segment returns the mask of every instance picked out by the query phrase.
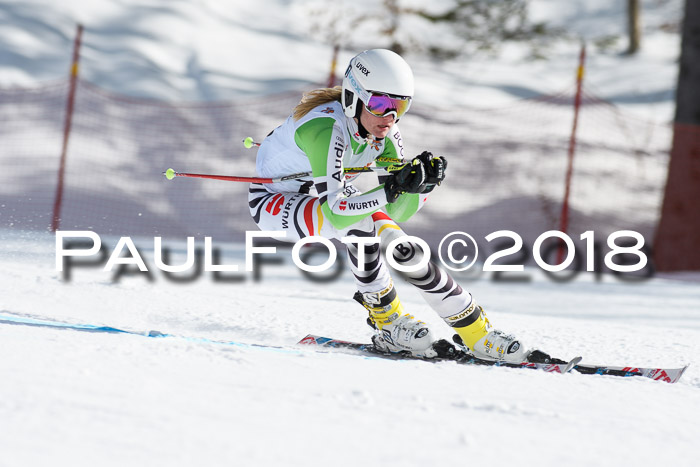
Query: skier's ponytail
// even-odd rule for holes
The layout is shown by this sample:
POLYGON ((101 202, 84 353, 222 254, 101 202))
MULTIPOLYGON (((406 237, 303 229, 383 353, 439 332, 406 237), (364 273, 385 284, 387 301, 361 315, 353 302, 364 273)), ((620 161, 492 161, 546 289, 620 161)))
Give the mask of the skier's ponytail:
POLYGON ((307 114, 314 108, 320 105, 331 102, 336 101, 340 102, 341 98, 341 86, 337 86, 333 88, 322 88, 314 90, 304 94, 299 104, 293 109, 293 117, 295 120, 299 120, 307 114))

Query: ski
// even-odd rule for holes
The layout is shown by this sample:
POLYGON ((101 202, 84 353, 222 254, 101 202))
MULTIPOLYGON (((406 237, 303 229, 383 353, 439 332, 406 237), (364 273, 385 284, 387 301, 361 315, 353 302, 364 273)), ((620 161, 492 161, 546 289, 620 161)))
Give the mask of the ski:
POLYGON ((309 334, 297 343, 301 345, 312 345, 324 348, 341 349, 367 356, 396 360, 417 360, 434 363, 446 361, 451 361, 461 364, 535 369, 553 373, 568 373, 582 358, 577 357, 566 363, 533 363, 529 362, 519 363, 513 363, 484 360, 458 350, 446 341, 443 341, 452 348, 452 352, 438 352, 442 355, 435 358, 426 358, 416 357, 406 353, 388 353, 379 351, 371 344, 357 343, 313 335, 309 334))
POLYGON ((547 372, 566 373, 572 370, 585 375, 603 375, 627 377, 637 376, 670 383, 676 383, 681 377, 689 365, 676 369, 663 368, 650 368, 606 366, 581 364, 582 357, 577 357, 564 364, 558 363, 525 363, 517 364, 484 360, 480 359, 461 351, 455 349, 454 355, 449 355, 431 359, 425 359, 404 353, 386 353, 379 351, 371 344, 351 342, 313 335, 309 334, 298 343, 304 345, 313 345, 325 348, 344 349, 357 352, 363 355, 396 360, 406 359, 419 360, 430 362, 453 361, 462 364, 467 364, 493 366, 500 366, 512 368, 526 368, 543 370, 547 372))
POLYGON ((671 383, 676 383, 683 375, 689 365, 679 368, 670 369, 668 368, 650 368, 628 367, 604 366, 581 364, 574 365, 574 370, 582 374, 608 375, 626 377, 636 376, 648 378, 653 380, 671 383))

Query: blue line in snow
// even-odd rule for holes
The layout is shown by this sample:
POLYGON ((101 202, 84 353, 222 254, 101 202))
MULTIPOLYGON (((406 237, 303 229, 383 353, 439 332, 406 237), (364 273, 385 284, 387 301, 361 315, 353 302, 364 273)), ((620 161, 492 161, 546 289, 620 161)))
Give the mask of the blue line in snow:
POLYGON ((288 353, 301 354, 300 350, 281 347, 257 344, 250 344, 233 341, 221 341, 198 337, 190 337, 168 334, 153 330, 146 332, 131 331, 108 326, 99 326, 87 324, 74 324, 51 320, 41 319, 11 314, 0 312, 0 324, 19 325, 60 329, 65 329, 86 332, 136 335, 138 336, 156 338, 176 338, 192 342, 231 346, 288 353))

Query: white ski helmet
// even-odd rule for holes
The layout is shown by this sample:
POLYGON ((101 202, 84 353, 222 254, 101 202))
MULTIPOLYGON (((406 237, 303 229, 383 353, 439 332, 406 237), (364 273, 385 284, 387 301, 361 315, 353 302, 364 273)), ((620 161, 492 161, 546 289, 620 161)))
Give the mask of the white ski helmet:
POLYGON ((407 110, 414 93, 414 78, 411 68, 402 57, 392 51, 385 49, 371 49, 363 52, 352 58, 345 73, 342 85, 341 101, 346 117, 359 117, 361 108, 358 104, 359 100, 367 107, 373 92, 393 97, 404 98, 404 108, 402 112, 394 112, 397 121, 407 110))

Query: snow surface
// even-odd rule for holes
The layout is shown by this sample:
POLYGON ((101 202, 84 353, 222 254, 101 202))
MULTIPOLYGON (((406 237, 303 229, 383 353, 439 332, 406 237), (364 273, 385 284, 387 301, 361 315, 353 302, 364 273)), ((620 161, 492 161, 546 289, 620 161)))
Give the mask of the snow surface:
MULTIPOLYGON (((379 360, 292 347, 307 332, 363 342, 369 339, 364 310, 350 299, 354 289, 349 274, 322 286, 309 281, 288 261, 289 251, 277 254, 287 265, 264 265, 260 282, 246 274, 240 283, 215 283, 208 273, 187 285, 170 283, 153 266, 153 249, 141 248, 146 263, 153 267, 153 283, 139 276, 123 277, 118 284, 98 268, 77 268, 68 284, 54 267, 54 240, 51 235, 4 233, 0 251, 3 273, 0 313, 145 331, 153 330, 190 337, 287 347, 284 351, 229 346, 178 339, 161 339, 0 324, 0 466, 55 465, 322 465, 431 465, 467 462, 527 465, 693 465, 700 403, 700 297, 696 283, 656 279, 640 284, 626 284, 606 275, 601 282, 582 276, 567 284, 557 284, 530 270, 533 281, 527 284, 499 284, 486 277, 461 281, 485 306, 494 325, 516 332, 525 342, 564 357, 585 356, 585 362, 621 365, 678 367, 692 363, 683 378, 675 385, 639 378, 549 374, 535 371, 379 360)), ((446 338, 451 333, 407 283, 398 284, 404 305, 446 338)), ((243 264, 243 250, 232 245, 225 252, 225 264, 243 264)))
MULTIPOLYGON (((486 309, 493 325, 518 335, 524 342, 563 357, 584 356, 584 362, 641 366, 691 366, 678 384, 670 385, 644 379, 550 374, 521 370, 378 360, 293 347, 307 332, 363 342, 369 339, 364 310, 350 299, 355 288, 347 272, 338 280, 320 285, 305 278, 288 261, 289 250, 278 254, 286 264, 264 266, 259 281, 243 273, 240 282, 217 283, 208 273, 189 283, 172 283, 154 268, 151 283, 142 276, 126 276, 117 283, 98 268, 77 268, 69 282, 56 271, 54 238, 47 233, 0 231, 0 313, 217 340, 285 346, 284 351, 237 347, 182 339, 161 339, 0 324, 0 467, 38 465, 399 465, 478 464, 501 465, 696 465, 700 407, 700 291, 697 274, 628 284, 606 274, 600 281, 588 274, 562 285, 531 269, 529 283, 498 283, 487 275, 457 277, 486 309)), ((76 20, 87 26, 80 75, 114 92, 175 101, 231 99, 305 87, 326 80, 330 55, 329 45, 307 35, 308 9, 320 3, 261 0, 255 2, 94 0, 90 2, 34 0, 0 3, 0 86, 28 86, 66 76, 76 20)), ((487 107, 571 87, 579 44, 557 45, 548 61, 528 61, 521 46, 507 46, 499 57, 471 57, 440 65, 416 55, 408 57, 416 72, 418 95, 429 102, 462 102, 487 107)), ((590 48, 586 82, 600 96, 657 123, 671 121, 679 44, 678 35, 662 32, 657 26, 678 17, 682 1, 646 0, 644 50, 635 57, 622 56, 623 42, 609 50, 590 48)), ((625 30, 623 2, 536 0, 532 12, 589 39, 625 30)), ((441 337, 451 333, 409 285, 399 283, 399 292, 408 310, 430 324, 441 337)), ((243 265, 241 245, 224 246, 226 261, 243 265)), ((149 239, 136 239, 149 267, 154 265, 149 239)), ((374 2, 356 2, 371 15, 374 2)), ((342 50, 339 63, 346 63, 353 51, 342 50)), ((356 46, 373 46, 374 36, 356 46)))

